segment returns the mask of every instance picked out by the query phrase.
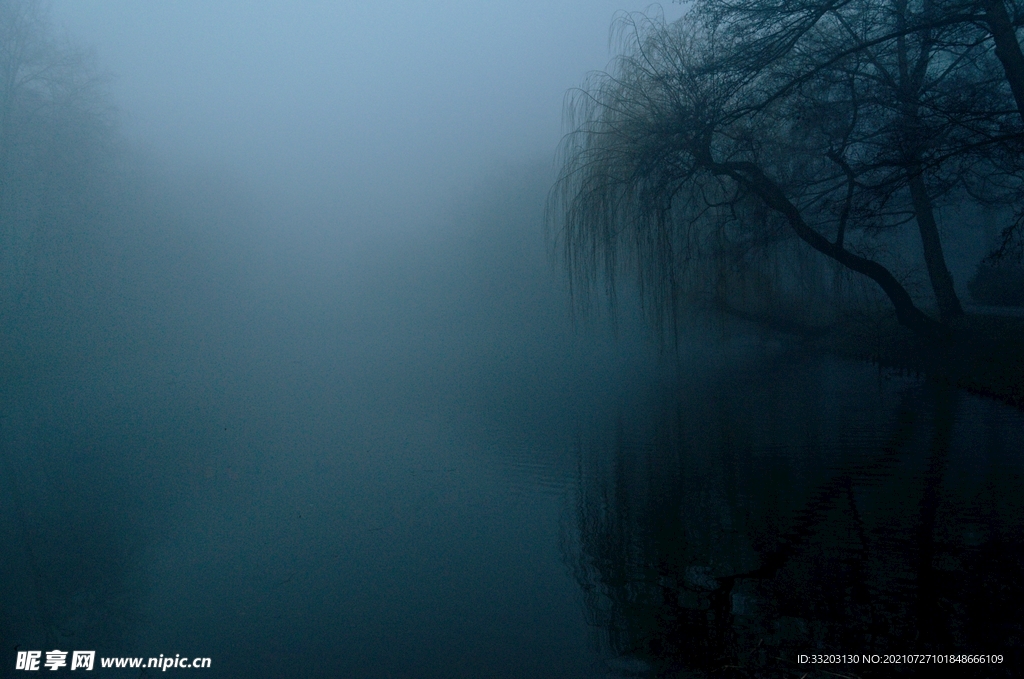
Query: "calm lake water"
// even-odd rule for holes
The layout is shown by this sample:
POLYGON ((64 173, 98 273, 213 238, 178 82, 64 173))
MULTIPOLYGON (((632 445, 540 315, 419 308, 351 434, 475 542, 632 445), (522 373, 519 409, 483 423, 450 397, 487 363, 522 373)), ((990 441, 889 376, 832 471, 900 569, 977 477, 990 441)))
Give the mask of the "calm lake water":
POLYGON ((949 388, 880 372, 871 366, 820 356, 763 364, 711 386, 638 409, 583 450, 570 553, 574 577, 583 593, 588 622, 597 630, 603 648, 633 672, 649 676, 831 676, 827 671, 856 676, 935 675, 935 668, 854 663, 836 667, 797 664, 799 654, 880 654, 960 654, 1002 654, 1005 664, 955 668, 958 676, 1019 676, 1024 586, 1024 492, 1024 419, 1019 411, 949 388))
MULTIPOLYGON (((542 224, 537 200, 516 211, 499 204, 473 232, 380 252, 347 244, 316 258, 318 246, 245 250, 244 229, 221 244, 199 240, 215 230, 196 209, 193 231, 154 247, 167 229, 144 235, 108 292, 46 297, 0 327, 0 643, 0 676, 28 676, 14 669, 17 650, 96 650, 98 657, 210 657, 210 670, 169 669, 165 676, 244 677, 407 677, 816 676, 814 666, 794 664, 800 653, 1002 653, 1003 665, 958 667, 958 676, 1014 676, 1020 669, 1024 599, 1024 418, 1019 410, 862 364, 802 353, 747 329, 696 328, 684 337, 677 360, 660 353, 625 313, 616 334, 570 323, 565 291, 547 256, 542 235, 521 223, 542 224)), ((892 676, 892 668, 862 666, 818 669, 859 676, 892 676)), ((164 676, 156 670, 95 669, 93 676, 164 676)))
MULTIPOLYGON (((388 394, 362 394, 358 421, 339 420, 336 407, 298 400, 301 416, 251 398, 213 419, 180 412, 186 425, 122 421, 119 433, 56 412, 76 405, 68 384, 37 385, 55 411, 24 422, 14 406, 5 421, 8 451, 17 450, 19 435, 51 439, 41 459, 8 466, 4 509, 5 640, 9 641, 3 676, 12 675, 14 649, 96 649, 100 655, 181 655, 213 658, 204 676, 464 677, 722 676, 722 668, 747 668, 753 677, 815 671, 795 663, 799 653, 1002 653, 1004 665, 957 669, 962 676, 1014 676, 1020 667, 1024 568, 1023 414, 988 400, 880 371, 867 364, 776 351, 732 369, 680 377, 683 389, 658 379, 631 393, 608 392, 571 412, 523 414, 524 404, 510 404, 503 418, 444 397, 435 404, 389 403, 388 394), (219 440, 218 454, 156 463, 145 456, 170 440, 199 447, 219 440), (62 435, 106 430, 107 439, 66 441, 62 435), (134 453, 119 461, 109 450, 131 438, 134 453), (46 464, 75 450, 71 464, 46 464)), ((845 668, 861 676, 892 676, 892 668, 845 668)), ((109 676, 153 676, 137 670, 109 670, 109 676)), ((310 369, 305 386, 323 387, 310 369)))

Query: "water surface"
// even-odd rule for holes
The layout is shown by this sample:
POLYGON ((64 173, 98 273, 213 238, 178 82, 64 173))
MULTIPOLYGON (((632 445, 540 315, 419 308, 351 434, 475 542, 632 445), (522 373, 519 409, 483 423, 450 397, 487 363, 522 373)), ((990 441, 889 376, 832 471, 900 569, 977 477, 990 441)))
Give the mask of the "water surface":
POLYGON ((677 357, 654 341, 624 305, 617 332, 597 321, 572 324, 564 286, 547 256, 540 228, 540 202, 530 199, 447 242, 338 254, 205 242, 200 255, 173 241, 137 254, 123 308, 102 297, 94 307, 28 307, 4 327, 0 416, 0 510, 3 676, 13 675, 14 650, 96 650, 100 656, 208 656, 210 677, 538 677, 788 675, 798 653, 1001 653, 1012 663, 967 673, 996 677, 1019 666, 1022 553, 1022 414, 991 401, 864 365, 813 354, 750 330, 713 324, 686 331, 677 357))
POLYGON ((605 648, 626 671, 655 676, 829 676, 832 671, 855 676, 934 675, 936 668, 853 663, 837 666, 799 665, 799 654, 1002 654, 1005 664, 954 668, 963 676, 1018 676, 1021 657, 1021 606, 1024 601, 1024 494, 1020 493, 1024 463, 1024 416, 1017 410, 943 386, 879 371, 873 366, 821 356, 788 355, 760 363, 713 384, 646 402, 584 447, 570 554, 589 619, 605 648))

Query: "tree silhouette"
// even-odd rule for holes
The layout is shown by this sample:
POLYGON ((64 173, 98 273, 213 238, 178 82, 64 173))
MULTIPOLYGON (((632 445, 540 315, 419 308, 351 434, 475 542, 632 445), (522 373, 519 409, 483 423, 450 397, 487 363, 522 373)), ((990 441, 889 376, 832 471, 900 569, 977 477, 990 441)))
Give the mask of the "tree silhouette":
POLYGON ((697 263, 760 252, 792 235, 836 263, 871 280, 886 294, 900 322, 921 335, 942 335, 942 327, 919 308, 907 288, 864 238, 851 239, 853 231, 874 235, 912 220, 918 224, 926 266, 943 321, 963 314, 945 260, 935 218, 935 200, 980 187, 983 178, 1001 177, 1004 197, 1020 190, 1014 161, 1022 130, 1006 72, 1000 74, 991 36, 948 8, 941 16, 926 2, 921 9, 901 0, 783 3, 741 0, 734 3, 705 3, 672 25, 659 17, 629 16, 619 22, 624 49, 610 73, 596 75, 569 100, 568 115, 573 129, 562 144, 563 171, 551 199, 551 214, 561 230, 566 261, 580 283, 591 285, 601 271, 612 273, 623 260, 637 266, 646 291, 654 291, 658 306, 673 313, 681 294, 707 271, 697 263))

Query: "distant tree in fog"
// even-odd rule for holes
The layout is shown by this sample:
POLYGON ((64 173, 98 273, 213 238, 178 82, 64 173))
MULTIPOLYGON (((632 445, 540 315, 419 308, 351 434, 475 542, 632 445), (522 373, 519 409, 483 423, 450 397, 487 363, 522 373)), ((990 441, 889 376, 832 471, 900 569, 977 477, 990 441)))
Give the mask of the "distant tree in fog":
POLYGON ((90 176, 97 146, 106 142, 110 119, 109 106, 102 90, 103 79, 91 68, 88 54, 55 37, 46 19, 45 6, 33 0, 0 0, 0 227, 0 239, 5 275, 23 276, 49 240, 61 240, 60 232, 74 216, 74 194, 90 176))
POLYGON ((885 293, 901 323, 921 334, 941 332, 939 324, 922 311, 891 262, 899 258, 885 234, 909 221, 917 222, 926 267, 943 321, 962 313, 945 261, 935 217, 936 201, 968 197, 1007 205, 1020 193, 1018 162, 1022 125, 1013 90, 1013 54, 996 43, 985 17, 997 14, 988 1, 975 6, 896 0, 810 0, 802 1, 739 0, 729 3, 705 2, 677 23, 635 14, 620 21, 623 49, 611 73, 597 74, 569 101, 568 116, 573 129, 562 143, 563 175, 552 194, 551 213, 561 230, 566 261, 577 282, 589 287, 604 271, 611 282, 623 263, 636 267, 645 292, 659 310, 674 313, 681 297, 756 266, 795 237, 837 265, 870 279, 885 293))

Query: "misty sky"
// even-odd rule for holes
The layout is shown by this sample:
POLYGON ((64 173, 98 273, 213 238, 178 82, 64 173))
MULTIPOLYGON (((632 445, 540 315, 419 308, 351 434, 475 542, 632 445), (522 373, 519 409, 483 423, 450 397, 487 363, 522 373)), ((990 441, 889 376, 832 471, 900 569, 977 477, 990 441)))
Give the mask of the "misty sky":
MULTIPOLYGON (((410 215, 499 163, 550 160, 561 133, 561 109, 565 90, 579 84, 589 70, 605 68, 610 58, 609 27, 616 11, 647 9, 647 3, 624 0, 581 0, 510 2, 396 0, 382 3, 202 1, 142 3, 131 0, 59 0, 53 3, 53 19, 76 43, 94 50, 100 68, 113 76, 111 88, 123 128, 133 140, 167 158, 233 174, 259 186, 272 186, 349 216, 396 209, 402 203, 410 215)), ((664 11, 678 16, 681 6, 668 4, 664 11)))

